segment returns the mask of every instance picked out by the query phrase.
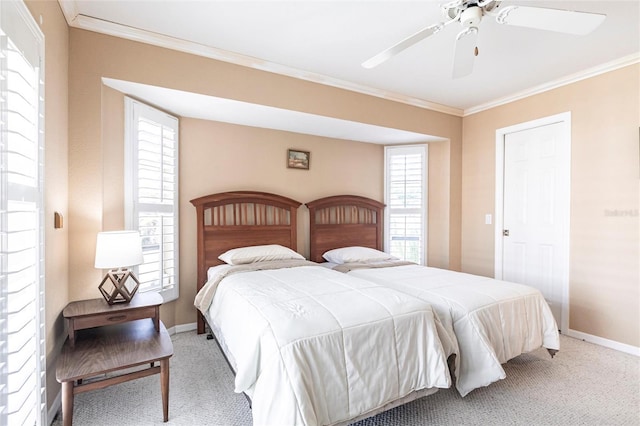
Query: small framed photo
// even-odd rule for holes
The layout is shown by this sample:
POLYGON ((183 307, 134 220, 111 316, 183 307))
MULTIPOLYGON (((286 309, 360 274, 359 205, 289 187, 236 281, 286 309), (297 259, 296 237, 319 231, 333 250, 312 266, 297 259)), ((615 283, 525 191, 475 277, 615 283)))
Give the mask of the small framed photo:
POLYGON ((288 149, 287 160, 287 167, 297 169, 309 170, 310 156, 310 152, 291 149, 288 149))

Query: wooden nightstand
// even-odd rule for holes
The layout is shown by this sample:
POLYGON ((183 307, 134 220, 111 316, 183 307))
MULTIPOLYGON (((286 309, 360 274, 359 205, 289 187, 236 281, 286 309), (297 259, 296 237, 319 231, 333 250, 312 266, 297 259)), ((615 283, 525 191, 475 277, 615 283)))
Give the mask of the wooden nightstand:
POLYGON ((69 330, 69 338, 65 341, 57 364, 56 378, 62 385, 62 405, 63 425, 68 426, 72 425, 74 395, 84 392, 98 389, 155 374, 160 374, 161 389, 163 404, 163 421, 168 421, 169 369, 169 359, 173 354, 173 347, 169 334, 159 318, 159 307, 162 302, 162 297, 156 294, 142 293, 135 296, 130 304, 108 305, 104 299, 96 299, 72 302, 63 310, 63 316, 68 320, 69 330), (97 379, 99 377, 115 371, 141 366, 149 363, 149 367, 119 375, 97 379), (83 379, 95 378, 84 383, 83 379))

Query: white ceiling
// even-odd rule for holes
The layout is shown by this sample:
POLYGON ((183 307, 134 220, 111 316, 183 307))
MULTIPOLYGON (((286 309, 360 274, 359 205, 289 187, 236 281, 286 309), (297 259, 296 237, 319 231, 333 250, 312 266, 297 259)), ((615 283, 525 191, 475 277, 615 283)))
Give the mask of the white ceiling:
POLYGON ((210 1, 59 0, 68 22, 73 26, 145 41, 245 65, 384 97, 461 116, 607 70, 637 62, 640 57, 640 4, 638 0, 616 1, 539 1, 505 0, 502 6, 521 4, 607 14, 604 23, 588 36, 578 36, 497 24, 490 16, 480 22, 478 44, 479 52, 472 75, 454 80, 451 76, 454 40, 461 27, 455 22, 428 39, 422 41, 373 69, 364 69, 360 64, 365 60, 426 26, 443 20, 438 1, 210 1))

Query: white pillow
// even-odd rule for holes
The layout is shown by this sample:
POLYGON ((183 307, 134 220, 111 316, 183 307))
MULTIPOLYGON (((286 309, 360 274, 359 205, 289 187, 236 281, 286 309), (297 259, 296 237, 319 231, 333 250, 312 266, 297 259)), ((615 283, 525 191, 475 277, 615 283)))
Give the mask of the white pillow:
POLYGON ((220 255, 218 258, 228 264, 235 265, 245 264, 264 261, 280 260, 295 259, 304 260, 304 257, 296 252, 286 247, 279 245, 262 245, 258 246, 251 246, 232 249, 220 255))
POLYGON ((396 260, 399 259, 387 253, 371 248, 356 246, 348 247, 330 250, 324 253, 323 256, 328 262, 339 264, 361 262, 368 263, 386 260, 396 260))

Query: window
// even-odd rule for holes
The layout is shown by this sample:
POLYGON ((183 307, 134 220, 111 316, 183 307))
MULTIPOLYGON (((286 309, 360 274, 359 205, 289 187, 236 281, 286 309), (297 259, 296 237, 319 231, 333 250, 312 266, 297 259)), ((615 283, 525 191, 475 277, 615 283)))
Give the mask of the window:
POLYGON ((2 0, 0 4, 0 265, 0 425, 46 425, 44 290, 43 164, 44 157, 43 109, 43 36, 23 2, 2 0))
POLYGON ((427 204, 427 188, 426 184, 427 166, 427 145, 413 145, 411 146, 391 146, 385 147, 385 202, 387 206, 385 221, 385 250, 398 258, 424 265, 427 247, 426 228, 427 204))
POLYGON ((130 98, 125 98, 126 127, 125 148, 125 218, 126 228, 138 230, 141 234, 143 246, 144 263, 138 266, 136 273, 140 283, 139 292, 154 291, 160 292, 166 302, 178 298, 178 129, 179 123, 177 118, 130 98))

